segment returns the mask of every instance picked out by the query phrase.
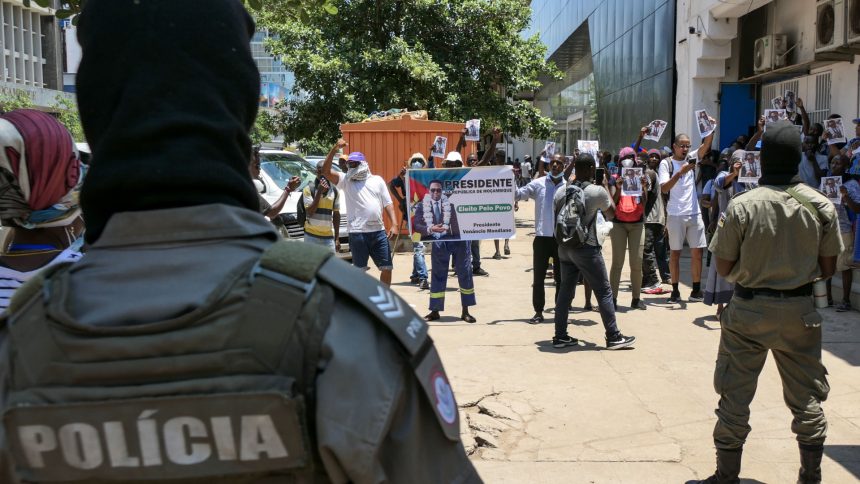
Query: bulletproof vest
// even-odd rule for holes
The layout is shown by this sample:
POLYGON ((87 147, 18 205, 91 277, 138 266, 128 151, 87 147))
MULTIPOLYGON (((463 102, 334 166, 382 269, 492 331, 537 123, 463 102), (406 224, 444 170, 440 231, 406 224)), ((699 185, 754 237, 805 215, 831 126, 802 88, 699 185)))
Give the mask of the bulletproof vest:
MULTIPOLYGON (((111 327, 83 326, 58 310, 66 303, 69 281, 69 265, 53 267, 22 287, 14 298, 8 322, 10 385, 4 406, 4 428, 17 475, 22 482, 77 482, 278 483, 327 481, 314 444, 314 387, 323 336, 330 322, 336 290, 359 286, 358 293, 370 291, 373 296, 357 300, 395 334, 417 371, 431 372, 424 365, 441 368, 424 324, 416 319, 401 300, 336 259, 326 249, 298 242, 282 241, 271 246, 257 263, 221 282, 203 306, 169 321, 111 327)), ((448 437, 457 440, 457 411, 452 396, 444 406, 436 409, 448 437)), ((438 380, 428 379, 424 391, 438 398, 438 380)))

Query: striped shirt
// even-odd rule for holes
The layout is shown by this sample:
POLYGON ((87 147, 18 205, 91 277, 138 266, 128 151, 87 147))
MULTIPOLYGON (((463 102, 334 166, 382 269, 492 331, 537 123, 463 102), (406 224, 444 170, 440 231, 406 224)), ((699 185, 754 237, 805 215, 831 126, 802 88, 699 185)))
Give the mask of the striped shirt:
POLYGON ((333 213, 338 212, 338 208, 337 204, 339 195, 335 187, 331 186, 327 194, 321 196, 315 213, 311 216, 308 212, 309 207, 313 204, 314 198, 314 189, 316 184, 310 184, 303 189, 303 200, 306 216, 304 228, 306 234, 319 238, 330 239, 334 238, 333 219, 333 213))
POLYGON ((76 261, 83 256, 77 249, 67 248, 51 261, 41 268, 26 272, 17 271, 7 267, 0 266, 0 313, 4 312, 9 305, 11 299, 15 291, 25 282, 46 267, 59 263, 76 261))

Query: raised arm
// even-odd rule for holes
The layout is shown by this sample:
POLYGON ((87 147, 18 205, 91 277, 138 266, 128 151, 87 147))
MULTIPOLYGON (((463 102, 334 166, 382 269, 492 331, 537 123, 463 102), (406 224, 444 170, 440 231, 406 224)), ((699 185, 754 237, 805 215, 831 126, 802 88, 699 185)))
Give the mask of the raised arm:
POLYGON ((706 154, 710 152, 717 125, 716 121, 713 117, 709 117, 709 120, 714 128, 712 132, 702 140, 702 144, 698 150, 698 159, 700 160, 704 159, 706 154))
POLYGON ((477 164, 478 166, 482 166, 491 164, 491 161, 495 155, 495 149, 496 145, 500 142, 502 135, 501 128, 495 127, 493 130, 493 137, 490 146, 486 148, 484 154, 482 158, 477 164))
POLYGON ((807 112, 805 109, 802 99, 798 97, 796 101, 796 105, 800 111, 802 121, 803 131, 804 136, 808 135, 810 126, 811 126, 810 120, 807 112))
POLYGON ((649 132, 650 128, 649 126, 645 126, 640 129, 638 136, 638 137, 634 145, 633 146, 634 152, 639 153, 641 143, 645 135, 649 132))
POLYGON ((765 120, 764 116, 761 116, 758 121, 757 126, 757 130, 751 138, 745 147, 745 151, 755 151, 755 147, 756 143, 760 140, 763 134, 765 124, 765 120))
POLYGON ((340 180, 340 173, 332 169, 332 163, 334 158, 338 151, 348 146, 348 144, 345 140, 340 138, 331 149, 324 161, 321 171, 322 171, 323 176, 327 177, 331 180, 340 180))

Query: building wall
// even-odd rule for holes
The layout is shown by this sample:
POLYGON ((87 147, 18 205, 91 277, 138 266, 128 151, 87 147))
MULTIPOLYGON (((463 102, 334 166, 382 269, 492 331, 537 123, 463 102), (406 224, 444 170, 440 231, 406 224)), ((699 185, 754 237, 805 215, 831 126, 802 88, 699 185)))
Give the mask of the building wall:
MULTIPOLYGON (((662 119, 672 123, 673 109, 674 58, 673 51, 674 0, 587 0, 577 1, 537 0, 532 2, 532 24, 526 35, 538 34, 548 48, 548 57, 551 58, 565 48, 565 43, 583 24, 587 26, 591 72, 593 72, 598 118, 599 139, 603 149, 614 151, 633 142, 642 126, 655 119, 662 119)), ((537 105, 549 116, 554 113, 540 102, 553 97, 584 77, 582 66, 573 66, 578 76, 566 76, 566 83, 548 85, 538 95, 537 105)), ((514 154, 521 159, 524 154, 536 155, 543 147, 543 140, 528 141, 515 143, 514 154)), ((557 130, 562 131, 566 127, 567 116, 554 116, 557 130)), ((576 135, 567 135, 562 132, 556 141, 573 143, 578 137, 578 130, 576 135)), ((665 138, 658 143, 646 141, 644 147, 656 147, 666 144, 669 134, 664 134, 665 138)))
MULTIPOLYGON (((719 112, 720 83, 744 81, 753 76, 751 82, 765 85, 778 81, 798 79, 802 87, 814 74, 831 71, 831 97, 826 107, 850 119, 858 112, 858 75, 857 64, 846 61, 810 66, 808 72, 788 72, 774 80, 755 78, 754 73, 742 72, 741 57, 751 58, 754 38, 744 39, 741 34, 741 23, 753 13, 762 13, 767 20, 756 28, 760 36, 771 34, 785 34, 790 52, 786 57, 788 65, 800 65, 815 62, 815 37, 816 5, 815 1, 779 0, 759 0, 730 4, 722 0, 678 0, 678 21, 676 27, 676 63, 678 79, 675 115, 677 131, 691 134, 694 143, 699 139, 693 115, 695 110, 704 109, 716 117, 719 112), (689 33, 691 27, 696 33, 689 33)), ((811 84, 797 93, 805 102, 808 110, 817 109, 814 88, 811 84)), ((771 105, 759 89, 759 110, 771 105)), ((714 144, 720 145, 719 129, 714 144)))
MULTIPOLYGON (((36 107, 47 110, 56 104, 56 96, 64 96, 61 91, 63 84, 63 47, 62 34, 52 10, 39 7, 34 3, 28 8, 19 0, 0 0, 0 94, 25 93, 32 99, 36 107)), ((54 7, 58 6, 58 2, 54 1, 54 7)))

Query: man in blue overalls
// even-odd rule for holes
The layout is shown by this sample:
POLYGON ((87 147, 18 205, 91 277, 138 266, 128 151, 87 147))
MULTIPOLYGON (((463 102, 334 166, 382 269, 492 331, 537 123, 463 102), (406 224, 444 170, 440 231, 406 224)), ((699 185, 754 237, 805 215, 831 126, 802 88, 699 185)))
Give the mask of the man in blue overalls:
MULTIPOLYGON (((471 261, 470 242, 466 241, 451 241, 439 240, 445 238, 451 238, 453 234, 459 232, 455 220, 450 220, 447 225, 451 228, 445 232, 440 232, 433 235, 436 240, 432 242, 431 253, 431 280, 429 313, 424 319, 431 321, 440 319, 440 311, 444 310, 445 291, 447 286, 448 270, 449 263, 453 257, 453 266, 458 278, 462 308, 461 320, 471 323, 477 322, 475 318, 469 314, 468 307, 476 304, 471 261)), ((447 168, 456 168, 464 166, 460 152, 453 151, 447 155, 443 165, 447 168)), ((442 188, 441 183, 431 183, 429 187, 431 199, 438 201, 442 199, 442 188)), ((443 210, 433 209, 433 225, 445 225, 443 210)), ((439 205, 434 203, 434 207, 439 205)))

